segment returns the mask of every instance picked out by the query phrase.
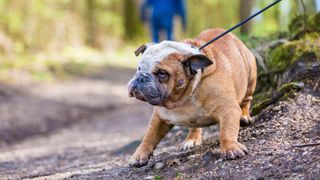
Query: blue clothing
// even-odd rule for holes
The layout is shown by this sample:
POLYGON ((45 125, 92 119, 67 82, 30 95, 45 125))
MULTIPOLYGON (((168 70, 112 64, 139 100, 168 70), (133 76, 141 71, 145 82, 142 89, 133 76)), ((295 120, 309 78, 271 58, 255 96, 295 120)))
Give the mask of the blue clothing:
POLYGON ((185 28, 186 26, 186 22, 185 9, 184 0, 145 0, 141 8, 141 17, 143 21, 147 21, 146 15, 146 11, 148 8, 152 8, 152 12, 151 16, 150 23, 152 34, 152 38, 153 42, 159 42, 159 33, 162 29, 166 31, 167 39, 169 40, 173 40, 173 19, 175 15, 177 15, 181 17, 183 27, 185 28))

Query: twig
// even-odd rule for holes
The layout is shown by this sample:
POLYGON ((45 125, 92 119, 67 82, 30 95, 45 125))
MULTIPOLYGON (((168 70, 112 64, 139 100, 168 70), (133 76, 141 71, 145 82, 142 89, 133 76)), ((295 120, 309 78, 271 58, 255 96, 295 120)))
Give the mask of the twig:
POLYGON ((317 142, 315 143, 301 144, 296 144, 292 146, 294 147, 301 147, 314 146, 320 145, 320 142, 317 142))

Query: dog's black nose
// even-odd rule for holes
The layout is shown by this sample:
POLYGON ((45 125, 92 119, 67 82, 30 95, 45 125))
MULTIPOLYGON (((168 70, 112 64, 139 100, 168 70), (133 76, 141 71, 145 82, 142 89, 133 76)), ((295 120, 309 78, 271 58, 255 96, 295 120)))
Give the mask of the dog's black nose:
POLYGON ((139 74, 136 80, 138 83, 145 83, 149 81, 150 81, 150 76, 149 78, 148 74, 144 73, 140 73, 142 74, 139 74))

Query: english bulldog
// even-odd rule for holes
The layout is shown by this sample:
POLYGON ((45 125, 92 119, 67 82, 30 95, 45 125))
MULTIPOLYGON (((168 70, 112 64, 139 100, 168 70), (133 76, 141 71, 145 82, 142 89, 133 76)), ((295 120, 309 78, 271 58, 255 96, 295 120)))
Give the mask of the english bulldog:
POLYGON ((220 148, 221 156, 225 159, 233 159, 244 156, 248 151, 245 145, 238 142, 238 135, 241 121, 246 124, 251 123, 249 111, 252 98, 256 85, 257 75, 257 70, 254 56, 246 46, 234 35, 230 33, 206 47, 200 51, 199 47, 225 31, 221 29, 210 29, 203 32, 194 39, 189 39, 179 42, 169 41, 165 41, 155 44, 145 44, 138 48, 135 52, 137 56, 141 54, 136 73, 128 84, 129 96, 148 103, 154 106, 148 129, 141 143, 131 158, 129 163, 131 166, 140 167, 147 164, 151 155, 159 142, 174 125, 189 127, 189 133, 182 146, 183 150, 189 149, 202 143, 202 128, 219 123, 220 135, 220 148))

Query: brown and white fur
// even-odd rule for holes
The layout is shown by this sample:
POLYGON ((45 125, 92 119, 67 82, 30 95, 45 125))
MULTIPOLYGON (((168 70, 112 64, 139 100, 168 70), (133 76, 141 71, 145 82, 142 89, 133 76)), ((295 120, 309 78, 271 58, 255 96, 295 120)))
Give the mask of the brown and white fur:
POLYGON ((252 53, 248 49, 237 37, 230 33, 200 51, 197 48, 223 32, 223 29, 211 29, 203 32, 194 40, 190 39, 179 42, 166 41, 156 44, 150 44, 142 46, 137 50, 136 54, 142 53, 137 72, 133 79, 128 83, 129 95, 135 97, 140 100, 150 102, 154 107, 148 130, 139 146, 130 161, 130 165, 139 167, 145 165, 159 142, 174 125, 189 127, 190 131, 183 145, 183 149, 188 149, 201 144, 202 140, 202 131, 201 127, 205 127, 215 124, 219 124, 220 128, 220 149, 222 157, 228 159, 232 159, 243 156, 247 152, 247 148, 237 140, 239 131, 240 119, 246 123, 250 122, 249 108, 255 88, 257 76, 255 59, 252 53))

